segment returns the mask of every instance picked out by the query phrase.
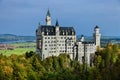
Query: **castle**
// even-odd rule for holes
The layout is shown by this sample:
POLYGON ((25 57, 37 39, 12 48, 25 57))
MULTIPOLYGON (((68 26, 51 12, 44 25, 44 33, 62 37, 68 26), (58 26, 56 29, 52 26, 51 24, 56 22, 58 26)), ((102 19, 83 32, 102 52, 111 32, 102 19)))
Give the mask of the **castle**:
POLYGON ((80 39, 81 40, 77 40, 75 31, 73 27, 74 26, 68 27, 61 27, 58 22, 58 20, 56 20, 56 22, 55 26, 51 24, 51 15, 49 10, 48 9, 47 13, 45 21, 46 19, 46 25, 40 25, 39 23, 38 29, 36 31, 36 54, 37 52, 40 56, 42 60, 50 56, 58 56, 60 54, 64 54, 62 53, 69 54, 70 58, 73 59, 74 59, 80 62, 81 63, 85 62, 86 63, 89 65, 92 65, 92 63, 96 50, 99 45, 100 48, 100 39, 101 35, 99 31, 99 27, 97 25, 94 29, 94 35, 93 33, 94 40, 89 42, 84 40, 84 36, 82 35, 80 39))

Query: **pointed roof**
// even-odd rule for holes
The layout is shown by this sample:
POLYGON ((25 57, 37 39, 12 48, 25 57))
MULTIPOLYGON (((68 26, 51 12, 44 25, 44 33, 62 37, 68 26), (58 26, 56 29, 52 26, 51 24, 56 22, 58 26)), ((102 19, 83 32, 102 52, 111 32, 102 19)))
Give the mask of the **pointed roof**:
MULTIPOLYGON (((40 32, 44 32, 44 35, 52 35, 56 35, 56 26, 48 25, 49 26, 43 25, 42 24, 39 28, 38 26, 37 33, 38 31, 40 35, 41 33, 40 32), (47 34, 47 33, 48 33, 49 34, 47 34)), ((61 26, 63 27, 59 26, 59 31, 60 33, 58 34, 62 36, 67 35, 73 35, 73 32, 75 36, 76 34, 74 33, 76 33, 73 27, 67 27, 61 26), (66 32, 67 32, 67 33, 66 34, 66 32), (64 34, 63 35, 63 33, 64 33, 64 34)))
POLYGON ((56 20, 56 26, 59 26, 58 20, 56 20))
POLYGON ((99 28, 96 24, 95 30, 96 29, 99 28))
POLYGON ((84 37, 84 35, 81 35, 81 37, 84 37))
POLYGON ((48 8, 47 15, 45 15, 50 17, 50 12, 48 8))

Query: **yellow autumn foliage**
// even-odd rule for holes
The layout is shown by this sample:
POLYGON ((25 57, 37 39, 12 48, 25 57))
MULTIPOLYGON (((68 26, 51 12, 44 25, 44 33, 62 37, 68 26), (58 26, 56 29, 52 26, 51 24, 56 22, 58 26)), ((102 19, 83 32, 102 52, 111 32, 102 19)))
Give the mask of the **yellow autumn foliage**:
POLYGON ((3 65, 5 62, 3 59, 0 59, 0 65, 3 65))
POLYGON ((9 66, 3 66, 3 72, 7 75, 12 75, 13 71, 13 68, 9 66))

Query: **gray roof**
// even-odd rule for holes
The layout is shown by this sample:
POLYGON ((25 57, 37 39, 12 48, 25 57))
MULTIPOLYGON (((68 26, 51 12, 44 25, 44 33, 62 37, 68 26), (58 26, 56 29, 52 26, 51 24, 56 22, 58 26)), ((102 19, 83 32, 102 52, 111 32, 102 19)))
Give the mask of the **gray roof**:
POLYGON ((99 28, 96 24, 95 30, 96 29, 99 28))
POLYGON ((47 15, 45 15, 50 17, 50 12, 48 8, 47 15))
MULTIPOLYGON (((44 35, 57 35, 56 34, 55 28, 57 27, 53 26, 47 26, 49 25, 45 26, 47 25, 42 25, 37 29, 37 33, 38 32, 44 32, 44 35), (41 31, 39 31, 39 30, 40 30, 41 31), (49 34, 47 34, 47 33, 48 33, 49 34)), ((60 35, 72 35, 72 32, 75 36, 75 31, 73 27, 59 27, 60 35)))
POLYGON ((92 41, 86 41, 82 42, 82 44, 94 44, 94 42, 92 41))
POLYGON ((60 35, 63 35, 64 32, 64 35, 72 35, 72 31, 75 35, 75 31, 73 27, 61 27, 59 28, 60 32, 60 35))
POLYGON ((58 20, 56 20, 56 26, 59 26, 58 20))

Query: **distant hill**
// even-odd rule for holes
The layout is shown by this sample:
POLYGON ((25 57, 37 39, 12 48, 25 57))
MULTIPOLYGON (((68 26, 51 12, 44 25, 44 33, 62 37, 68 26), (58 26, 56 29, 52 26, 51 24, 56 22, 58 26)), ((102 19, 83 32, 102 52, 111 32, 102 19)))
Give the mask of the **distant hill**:
POLYGON ((19 36, 11 34, 0 34, 0 43, 2 43, 6 42, 4 43, 9 42, 24 42, 31 41, 35 41, 35 36, 19 36))
MULTIPOLYGON (((120 44, 120 36, 101 36, 101 46, 104 47, 109 43, 116 44, 120 44)), ((93 41, 93 36, 85 36, 85 41, 93 41)), ((78 34, 77 39, 80 40, 81 35, 79 35, 78 34)))
MULTIPOLYGON (((101 36, 101 39, 104 40, 104 39, 107 40, 120 40, 120 36, 101 36)), ((93 40, 93 36, 85 36, 86 41, 88 39, 89 40, 93 40)), ((81 35, 78 35, 77 38, 80 39, 81 35)))
MULTIPOLYGON (((12 34, 0 34, 0 43, 5 43, 18 42, 33 42, 37 39, 36 38, 35 36, 20 36, 12 34)), ((120 45, 120 36, 102 36, 101 39, 101 44, 106 44, 112 41, 112 42, 119 43, 120 45)), ((88 41, 93 41, 93 37, 91 36, 85 36, 85 40, 88 41)), ((77 37, 78 41, 79 40, 81 36, 79 34, 77 37)))

